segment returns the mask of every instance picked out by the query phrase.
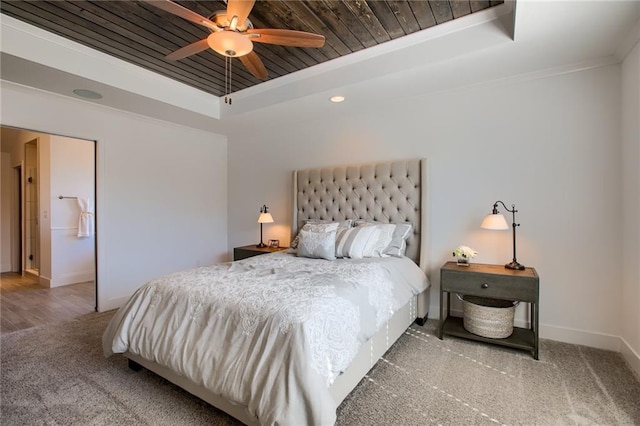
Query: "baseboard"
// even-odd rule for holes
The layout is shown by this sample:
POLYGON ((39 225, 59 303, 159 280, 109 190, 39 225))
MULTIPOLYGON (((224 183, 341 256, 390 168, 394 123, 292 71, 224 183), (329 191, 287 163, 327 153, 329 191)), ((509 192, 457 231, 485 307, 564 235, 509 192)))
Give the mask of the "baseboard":
POLYGON ((49 287, 58 287, 80 283, 91 281, 95 280, 95 271, 85 271, 83 272, 65 274, 60 277, 56 277, 55 279, 51 279, 49 287))
POLYGON ((124 305, 130 298, 130 296, 125 296, 127 297, 122 297, 118 298, 110 299, 106 301, 102 301, 100 297, 98 297, 98 303, 97 312, 105 312, 110 310, 117 309, 124 305))
POLYGON ((40 275, 36 278, 40 284, 46 287, 51 287, 51 279, 48 277, 40 275))
POLYGON ((546 324, 540 324, 540 338, 544 338, 562 342, 582 345, 602 349, 620 352, 621 346, 621 338, 618 336, 607 334, 550 325, 546 324))
POLYGON ((624 338, 621 338, 621 348, 620 352, 631 368, 635 373, 639 380, 640 378, 640 355, 636 352, 633 349, 624 338))

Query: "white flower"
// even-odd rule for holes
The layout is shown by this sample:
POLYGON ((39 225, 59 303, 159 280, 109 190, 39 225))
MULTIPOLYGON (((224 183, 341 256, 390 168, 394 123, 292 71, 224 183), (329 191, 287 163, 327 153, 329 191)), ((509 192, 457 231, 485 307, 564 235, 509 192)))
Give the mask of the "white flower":
POLYGON ((477 251, 467 246, 463 246, 461 245, 453 252, 453 256, 458 257, 467 258, 471 258, 475 257, 478 253, 477 251))

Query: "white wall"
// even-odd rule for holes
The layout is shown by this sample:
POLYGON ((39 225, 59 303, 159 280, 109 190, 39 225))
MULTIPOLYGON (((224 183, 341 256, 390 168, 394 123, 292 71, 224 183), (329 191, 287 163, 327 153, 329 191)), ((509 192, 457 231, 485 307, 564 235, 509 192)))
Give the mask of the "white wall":
POLYGON ((139 287, 149 279, 167 273, 227 259, 227 139, 220 135, 183 127, 8 83, 3 81, 1 85, 2 124, 41 132, 97 141, 97 211, 98 307, 100 311, 118 307, 139 287))
POLYGON ((622 263, 623 276, 622 301, 621 336, 623 340, 622 352, 625 357, 640 375, 640 227, 639 223, 640 213, 640 43, 636 45, 626 57, 622 65, 622 103, 623 107, 622 126, 623 132, 622 136, 623 144, 622 150, 623 158, 622 164, 623 182, 623 202, 622 217, 624 229, 623 238, 622 263))
POLYGON ((95 237, 86 237, 78 238, 78 222, 80 211, 77 200, 73 199, 58 199, 60 195, 72 197, 90 198, 92 205, 95 201, 94 188, 94 142, 59 136, 51 136, 50 177, 50 195, 49 199, 51 222, 50 232, 51 236, 51 279, 50 286, 53 287, 94 280, 95 272, 94 250, 95 237))
MULTIPOLYGON (((430 276, 433 283, 431 317, 437 317, 439 269, 459 243, 471 246, 480 252, 476 262, 502 264, 511 260, 510 232, 498 233, 479 229, 479 224, 497 199, 518 207, 518 261, 536 268, 541 278, 540 303, 541 336, 619 350, 622 277, 620 255, 622 228, 619 220, 611 220, 622 204, 620 126, 620 66, 612 65, 537 79, 513 79, 449 91, 412 95, 411 87, 403 87, 402 77, 397 79, 397 93, 407 93, 389 102, 385 99, 360 109, 349 108, 349 100, 300 121, 273 114, 271 126, 252 129, 247 125, 229 137, 229 217, 230 247, 253 243, 258 238, 257 213, 263 202, 270 206, 276 223, 265 227, 265 238, 289 239, 292 169, 417 157, 428 157, 429 190, 430 276)), ((305 98, 293 105, 304 110, 305 98)))

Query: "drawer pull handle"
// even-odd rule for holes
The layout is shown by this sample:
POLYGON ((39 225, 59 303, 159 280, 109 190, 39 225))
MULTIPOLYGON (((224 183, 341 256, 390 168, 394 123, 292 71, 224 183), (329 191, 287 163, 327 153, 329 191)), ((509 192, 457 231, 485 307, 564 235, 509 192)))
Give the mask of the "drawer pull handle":
POLYGON ((488 283, 482 283, 481 286, 481 288, 486 289, 490 286, 489 285, 488 283))

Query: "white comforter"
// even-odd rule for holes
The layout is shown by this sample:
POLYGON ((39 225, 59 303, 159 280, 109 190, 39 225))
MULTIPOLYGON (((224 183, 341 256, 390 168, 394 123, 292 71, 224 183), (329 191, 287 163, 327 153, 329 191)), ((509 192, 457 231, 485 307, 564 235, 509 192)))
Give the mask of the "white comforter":
POLYGON ((142 286, 116 314, 103 335, 103 348, 106 356, 127 351, 164 366, 219 395, 244 407, 264 425, 321 425, 334 423, 336 407, 328 388, 337 376, 347 368, 362 344, 384 325, 394 312, 427 287, 426 277, 412 261, 406 258, 385 258, 329 261, 303 258, 284 252, 258 256, 241 261, 199 268, 158 278, 142 286))

